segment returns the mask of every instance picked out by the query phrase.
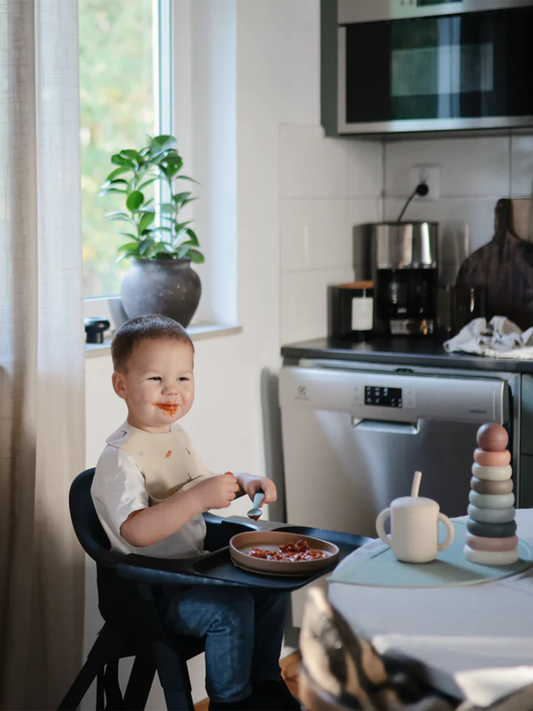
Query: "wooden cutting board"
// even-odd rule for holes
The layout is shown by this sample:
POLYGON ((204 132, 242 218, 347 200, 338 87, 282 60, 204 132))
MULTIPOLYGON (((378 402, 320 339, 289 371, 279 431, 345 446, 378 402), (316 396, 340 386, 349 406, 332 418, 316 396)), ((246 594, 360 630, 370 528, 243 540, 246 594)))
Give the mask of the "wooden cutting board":
POLYGON ((512 205, 510 199, 500 199, 496 206, 495 234, 491 242, 483 246, 467 258, 459 270, 456 286, 485 287, 487 295, 487 318, 497 315, 506 316, 524 330, 533 326, 533 243, 520 239, 511 228, 512 205))

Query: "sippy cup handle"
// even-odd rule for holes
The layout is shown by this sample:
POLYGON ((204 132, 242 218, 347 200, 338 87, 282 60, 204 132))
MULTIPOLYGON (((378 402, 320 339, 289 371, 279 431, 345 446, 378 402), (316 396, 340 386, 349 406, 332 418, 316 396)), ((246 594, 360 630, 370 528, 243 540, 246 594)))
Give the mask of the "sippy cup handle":
POLYGON ((446 538, 443 542, 438 544, 438 552, 446 549, 453 543, 455 534, 454 528, 452 523, 448 517, 439 511, 438 520, 443 522, 448 530, 448 533, 446 538))
POLYGON ((390 507, 383 510, 378 516, 376 520, 376 530, 380 539, 385 543, 390 546, 392 542, 391 536, 387 534, 384 529, 384 524, 386 520, 390 517, 391 513, 391 509, 390 507))

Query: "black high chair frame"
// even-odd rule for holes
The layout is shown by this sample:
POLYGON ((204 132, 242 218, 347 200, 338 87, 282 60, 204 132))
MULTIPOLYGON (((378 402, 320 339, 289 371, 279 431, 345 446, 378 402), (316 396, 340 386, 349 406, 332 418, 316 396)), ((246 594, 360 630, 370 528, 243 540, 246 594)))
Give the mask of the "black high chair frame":
MULTIPOLYGON (((246 530, 260 530, 262 526, 254 522, 235 521, 204 513, 207 526, 206 547, 211 553, 192 559, 159 559, 136 555, 126 555, 113 552, 95 511, 90 491, 95 469, 89 469, 78 475, 71 485, 69 500, 72 521, 77 537, 85 551, 96 563, 99 607, 104 623, 82 669, 58 707, 58 711, 74 711, 96 678, 96 709, 141 711, 145 708, 156 670, 163 690, 168 711, 180 711, 193 708, 187 661, 204 650, 204 638, 168 635, 163 627, 158 600, 162 586, 173 586, 177 591, 181 587, 195 585, 215 585, 267 589, 271 592, 290 592, 306 585, 328 571, 323 570, 313 575, 284 577, 259 575, 236 568, 230 561, 228 546, 231 536, 246 530), (124 694, 120 688, 118 678, 119 660, 134 656, 134 661, 124 694)), ((331 541, 339 547, 341 559, 368 540, 360 536, 280 523, 275 529, 318 537, 331 541)))

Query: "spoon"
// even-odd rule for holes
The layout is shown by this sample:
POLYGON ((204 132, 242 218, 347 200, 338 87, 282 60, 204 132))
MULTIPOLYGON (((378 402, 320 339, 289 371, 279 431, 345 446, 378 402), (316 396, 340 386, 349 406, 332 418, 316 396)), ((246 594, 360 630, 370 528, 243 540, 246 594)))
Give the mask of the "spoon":
POLYGON ((260 507, 260 505, 265 497, 265 493, 260 490, 255 493, 253 501, 253 506, 247 513, 248 517, 252 518, 252 519, 257 521, 262 515, 263 511, 260 507))

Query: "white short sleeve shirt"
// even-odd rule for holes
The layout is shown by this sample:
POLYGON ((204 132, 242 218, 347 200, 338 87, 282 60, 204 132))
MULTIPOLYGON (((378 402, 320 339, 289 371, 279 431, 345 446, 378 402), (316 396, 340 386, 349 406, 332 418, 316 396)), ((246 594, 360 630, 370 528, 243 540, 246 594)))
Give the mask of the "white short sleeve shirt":
POLYGON ((214 475, 198 459, 183 428, 175 423, 170 433, 163 435, 151 434, 133 427, 127 421, 107 440, 107 444, 98 461, 91 492, 97 515, 110 541, 112 550, 126 554, 131 553, 160 558, 186 558, 201 555, 204 551, 203 542, 206 531, 205 522, 201 515, 195 517, 166 539, 147 547, 134 547, 121 536, 120 527, 132 512, 154 505, 172 495, 179 496, 181 491, 190 487, 206 476, 214 475))

